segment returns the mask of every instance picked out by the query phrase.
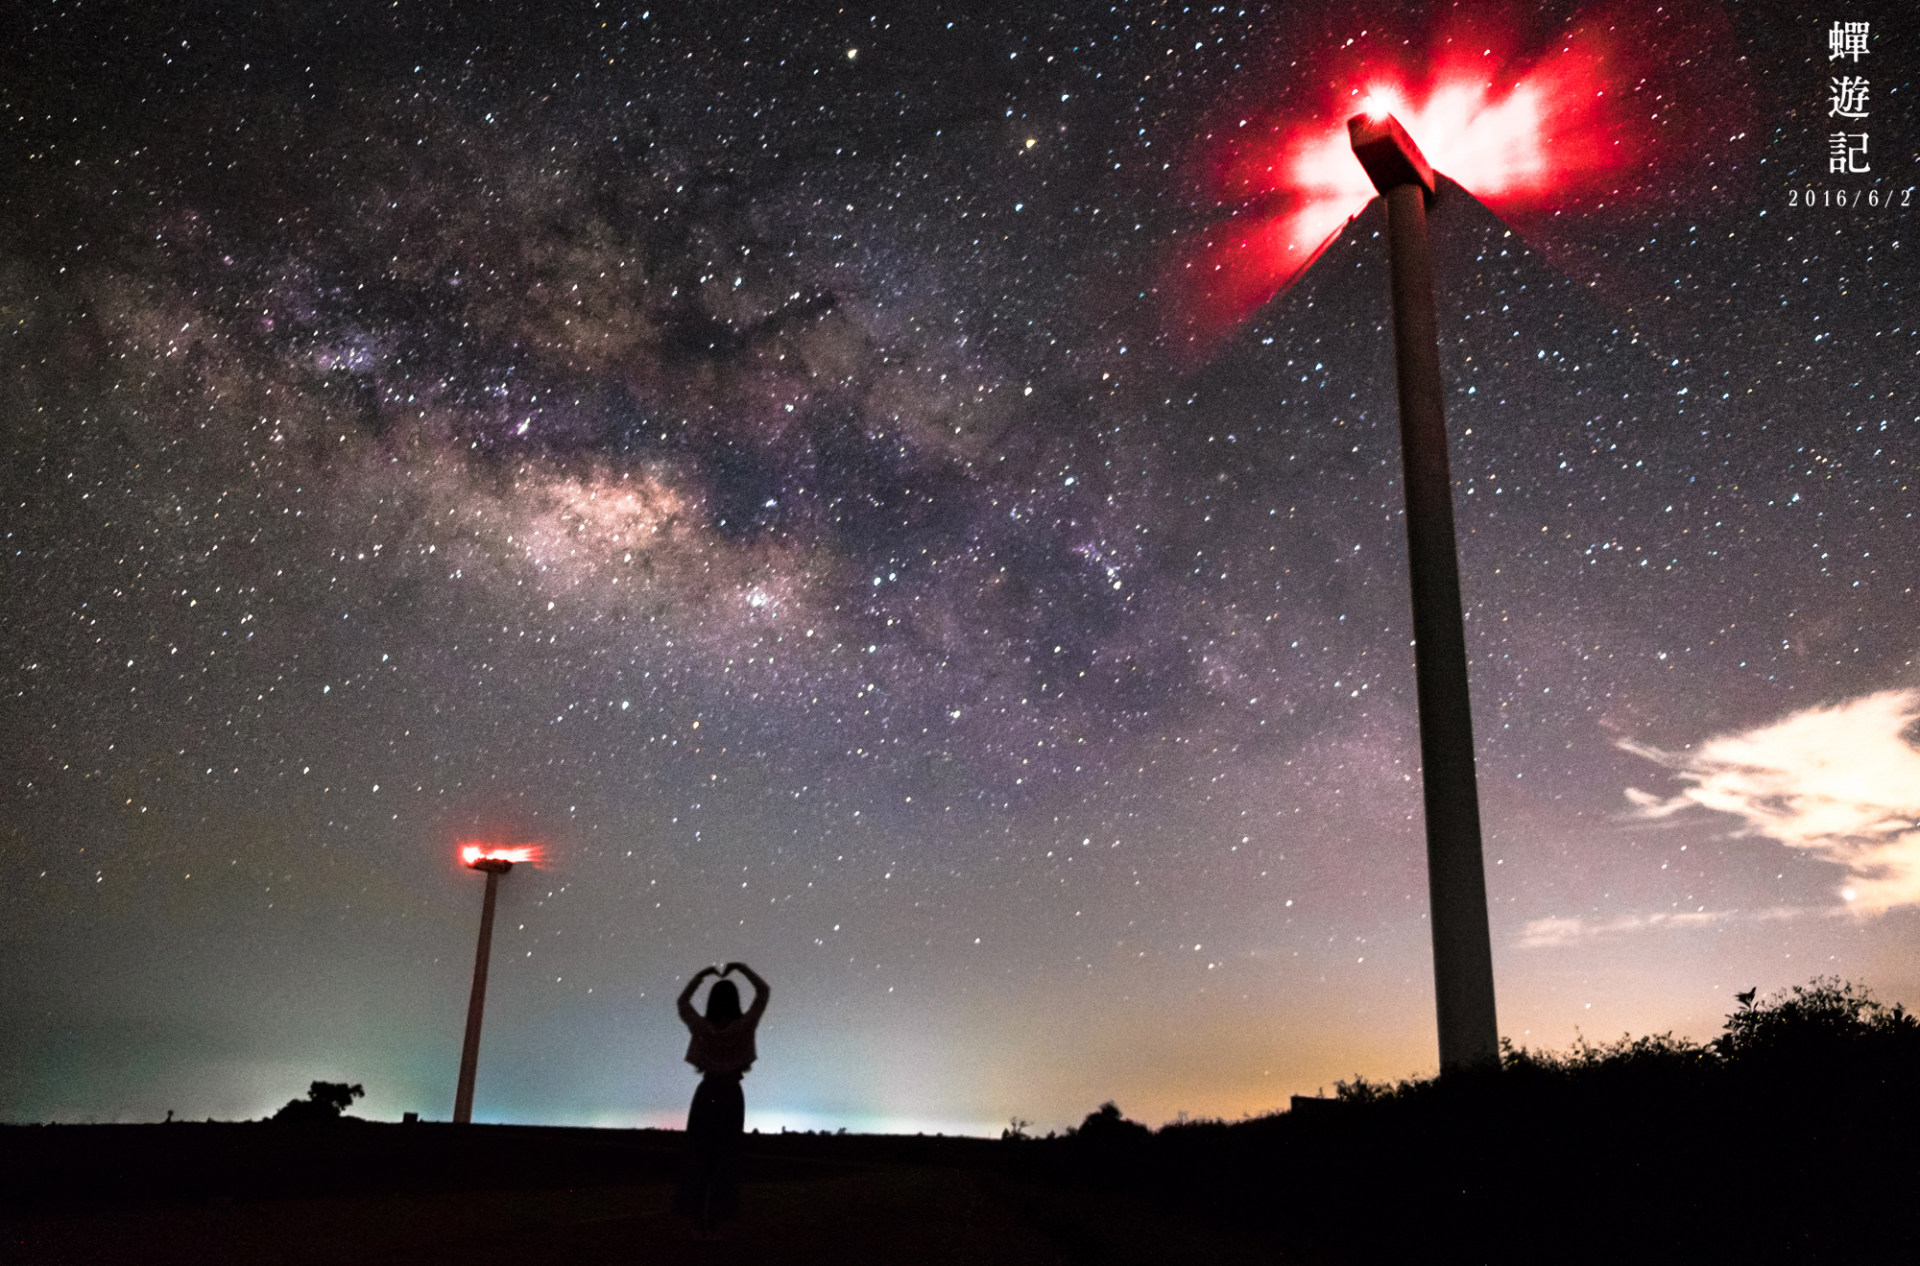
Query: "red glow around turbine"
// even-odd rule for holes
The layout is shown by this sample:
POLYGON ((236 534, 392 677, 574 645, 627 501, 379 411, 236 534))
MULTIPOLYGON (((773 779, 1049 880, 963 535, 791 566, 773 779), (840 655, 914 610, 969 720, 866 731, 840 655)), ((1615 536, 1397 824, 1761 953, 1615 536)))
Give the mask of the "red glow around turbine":
POLYGON ((1644 0, 1589 8, 1558 28, 1529 31, 1537 10, 1488 6, 1411 33, 1400 16, 1344 15, 1343 29, 1287 39, 1289 81, 1266 112, 1238 109, 1214 119, 1206 179, 1213 200, 1236 209, 1175 263, 1174 284, 1189 339, 1203 349, 1295 281, 1376 193, 1351 152, 1345 121, 1356 113, 1397 116, 1438 173, 1451 177, 1551 256, 1558 241, 1534 240, 1548 218, 1687 199, 1690 187, 1731 166, 1727 150, 1749 109, 1729 34, 1710 6, 1688 6, 1684 17, 1644 0))
POLYGON ((482 860, 491 860, 538 865, 543 861, 544 849, 538 845, 518 845, 510 847, 480 844, 464 844, 459 851, 462 864, 471 867, 482 860))

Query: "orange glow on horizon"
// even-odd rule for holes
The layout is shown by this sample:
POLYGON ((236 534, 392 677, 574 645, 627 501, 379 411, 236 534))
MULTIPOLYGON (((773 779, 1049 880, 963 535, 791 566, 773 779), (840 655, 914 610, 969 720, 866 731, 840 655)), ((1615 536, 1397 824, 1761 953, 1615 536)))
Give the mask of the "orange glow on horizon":
POLYGON ((519 864, 531 864, 537 866, 543 862, 544 848, 538 844, 518 845, 507 847, 472 843, 461 846, 459 853, 462 864, 470 867, 483 860, 496 860, 519 864))

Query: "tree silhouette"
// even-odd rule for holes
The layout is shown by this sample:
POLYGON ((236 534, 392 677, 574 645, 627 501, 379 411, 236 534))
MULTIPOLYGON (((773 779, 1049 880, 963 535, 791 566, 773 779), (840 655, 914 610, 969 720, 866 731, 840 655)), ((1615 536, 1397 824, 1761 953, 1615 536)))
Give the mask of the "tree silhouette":
POLYGON ((1710 1044, 1725 1060, 1752 1062, 1839 1053, 1873 1044, 1913 1040, 1920 1021, 1901 1005, 1887 1006, 1853 983, 1826 976, 1777 993, 1756 1003, 1754 989, 1736 995, 1738 1009, 1727 1017, 1724 1033, 1710 1044))
POLYGON ((1148 1126, 1126 1119, 1113 1101, 1107 1101, 1094 1112, 1087 1115, 1074 1135, 1083 1142, 1096 1145, 1129 1144, 1145 1140, 1152 1134, 1148 1126))
POLYGON ((364 1089, 360 1084, 332 1083, 316 1080, 309 1085, 308 1098, 291 1100, 273 1115, 273 1120, 291 1122, 335 1121, 340 1119, 354 1100, 364 1096, 364 1089))

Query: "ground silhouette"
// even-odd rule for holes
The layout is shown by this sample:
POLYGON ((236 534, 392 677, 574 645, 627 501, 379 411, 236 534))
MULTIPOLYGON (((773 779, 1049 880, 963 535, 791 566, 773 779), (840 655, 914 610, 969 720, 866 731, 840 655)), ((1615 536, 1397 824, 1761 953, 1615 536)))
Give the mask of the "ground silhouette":
POLYGON ((471 1265, 616 1262, 940 1262, 1368 1266, 1372 1263, 1845 1263, 1920 1260, 1920 1225, 1907 1212, 1920 1176, 1920 1022, 1852 985, 1825 979, 1761 999, 1742 993, 1718 1037, 1702 1043, 1662 1033, 1546 1052, 1507 1047, 1500 1064, 1474 1073, 1390 1083, 1354 1078, 1310 1111, 1146 1128, 1107 1102, 1066 1133, 1035 1139, 1019 1121, 999 1139, 810 1134, 747 1135, 739 1220, 720 1241, 700 1242, 669 1211, 682 1136, 665 1131, 363 1123, 352 1129, 290 1130, 255 1123, 128 1126, 0 1126, 0 1240, 8 1262, 465 1262, 471 1265))

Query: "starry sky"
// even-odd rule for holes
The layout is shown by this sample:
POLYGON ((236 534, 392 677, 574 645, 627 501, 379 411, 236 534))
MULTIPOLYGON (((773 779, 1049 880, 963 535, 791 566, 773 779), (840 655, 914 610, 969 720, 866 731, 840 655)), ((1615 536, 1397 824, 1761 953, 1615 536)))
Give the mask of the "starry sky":
POLYGON ((1144 1122, 1265 1112, 1347 1077, 1430 1073, 1437 1066, 1383 212, 1359 198, 1291 287, 1271 260, 1224 300, 1207 245, 1256 229, 1290 195, 1221 181, 1239 153, 1345 119, 1355 77, 1480 56, 1487 84, 1567 75, 1582 40, 1581 83, 1619 102, 1526 201, 1446 185, 1431 210, 1501 1032, 1524 1046, 1718 1027, 1736 992, 1836 974, 1920 1003, 1919 360, 1911 89, 1920 27, 1894 7, 1763 4, 1481 6, 919 3, 910 6, 210 3, 126 7, 38 0, 12 10, 0 48, 0 301, 6 361, 0 696, 0 1118, 68 1121, 261 1116, 320 1078, 364 1083, 368 1117, 449 1116, 483 884, 455 858, 464 842, 539 843, 545 860, 503 878, 475 1112, 478 1121, 677 1126, 694 1085, 672 999, 697 967, 744 958, 774 987, 747 1093, 750 1126, 996 1132, 1013 1117, 1063 1127, 1108 1098, 1144 1122), (1867 174, 1829 173, 1832 132, 1867 134, 1867 174), (1841 73, 1871 81, 1864 119, 1829 115, 1841 73), (1827 27, 1869 21, 1865 56, 1832 60, 1827 27))

